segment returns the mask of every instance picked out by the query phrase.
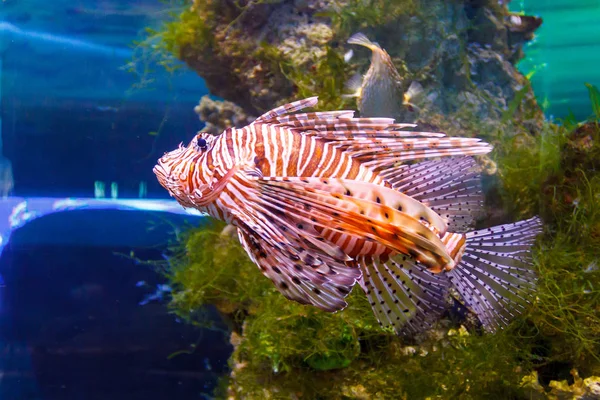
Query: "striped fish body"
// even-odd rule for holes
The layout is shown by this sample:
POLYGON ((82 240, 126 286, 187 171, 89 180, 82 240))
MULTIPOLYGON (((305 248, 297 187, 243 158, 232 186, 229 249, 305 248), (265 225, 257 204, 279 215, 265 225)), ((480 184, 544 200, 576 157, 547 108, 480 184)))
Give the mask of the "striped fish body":
POLYGON ((309 98, 273 109, 243 129, 230 129, 217 136, 200 133, 190 143, 164 155, 153 169, 160 183, 185 207, 192 207, 236 226, 240 240, 250 257, 286 297, 304 304, 311 304, 328 311, 337 311, 347 306, 344 299, 357 281, 366 293, 380 322, 392 326, 399 332, 414 332, 424 329, 442 313, 446 290, 453 284, 465 298, 466 303, 478 306, 485 327, 501 326, 508 318, 499 308, 497 294, 502 292, 501 305, 521 305, 521 298, 531 279, 513 246, 526 252, 537 225, 533 223, 514 232, 524 237, 507 242, 510 263, 502 271, 521 271, 516 278, 510 273, 494 283, 471 284, 481 269, 481 260, 491 257, 495 262, 504 260, 502 254, 488 250, 489 242, 495 247, 496 231, 479 237, 483 247, 473 265, 473 271, 456 267, 463 258, 471 257, 466 243, 469 234, 450 232, 469 226, 481 205, 481 194, 471 155, 489 153, 490 146, 476 139, 446 137, 442 134, 407 131, 412 125, 397 124, 390 118, 354 118, 351 110, 314 113, 292 113, 316 104, 317 98, 309 98), (440 159, 407 164, 403 162, 429 158, 440 159), (522 283, 523 290, 511 289, 514 282, 522 283))
POLYGON ((379 184, 383 182, 378 176, 345 153, 335 148, 334 143, 326 141, 317 136, 307 136, 297 129, 262 123, 257 123, 240 129, 228 129, 218 136, 200 133, 185 147, 180 145, 177 150, 164 154, 155 168, 160 183, 185 207, 195 208, 225 222, 235 222, 230 212, 237 208, 245 208, 244 204, 248 196, 246 189, 239 187, 239 180, 232 179, 235 175, 232 171, 258 177, 268 176, 279 177, 335 177, 362 180, 379 184), (206 143, 208 149, 204 151, 200 150, 199 142, 206 143))

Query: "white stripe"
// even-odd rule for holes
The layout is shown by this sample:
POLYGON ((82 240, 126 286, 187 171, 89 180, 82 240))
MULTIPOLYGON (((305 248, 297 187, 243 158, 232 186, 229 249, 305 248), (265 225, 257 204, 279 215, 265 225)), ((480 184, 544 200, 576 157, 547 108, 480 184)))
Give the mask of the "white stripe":
MULTIPOLYGON (((344 164, 344 161, 349 161, 342 152, 341 154, 340 152, 340 159, 338 163, 337 162, 337 166, 331 175, 332 176, 340 176, 338 175, 341 169, 344 164)), ((349 165, 349 162, 348 163, 349 165)))
POLYGON ((346 157, 346 167, 344 171, 341 175, 342 178, 347 178, 352 168, 353 162, 352 158, 346 157))
POLYGON ((300 164, 303 154, 304 150, 305 152, 306 142, 307 138, 303 135, 301 133, 300 140, 300 147, 296 164, 296 175, 301 177, 301 173, 300 164))
POLYGON ((276 176, 277 174, 276 170, 277 166, 277 162, 279 154, 279 147, 278 143, 279 143, 277 136, 278 136, 278 129, 272 126, 273 125, 268 125, 269 139, 265 145, 266 148, 267 146, 273 150, 272 158, 269 159, 271 165, 270 176, 276 176))
POLYGON ((293 143, 293 136, 291 132, 287 129, 281 129, 283 138, 282 142, 283 146, 282 145, 282 150, 283 170, 282 175, 287 176, 288 174, 288 170, 290 159, 293 143))
POLYGON ((232 168, 240 159, 239 151, 240 145, 239 139, 240 139, 239 135, 235 134, 233 128, 230 133, 232 140, 233 154, 229 153, 229 151, 226 146, 226 142, 224 139, 224 144, 225 148, 224 151, 230 156, 231 160, 231 165, 227 164, 228 168, 232 168))
POLYGON ((253 158, 257 156, 255 149, 256 149, 256 145, 258 140, 258 134, 254 126, 248 127, 249 133, 248 133, 250 140, 247 140, 248 144, 248 149, 249 153, 247 154, 253 155, 253 158))

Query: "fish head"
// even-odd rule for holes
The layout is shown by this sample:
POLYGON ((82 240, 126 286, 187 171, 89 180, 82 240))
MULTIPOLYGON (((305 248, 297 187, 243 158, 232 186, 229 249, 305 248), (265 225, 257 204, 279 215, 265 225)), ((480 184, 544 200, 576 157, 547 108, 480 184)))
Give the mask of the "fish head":
POLYGON ((213 171, 202 171, 203 159, 210 156, 212 145, 216 137, 209 133, 199 132, 190 142, 187 146, 180 144, 177 149, 165 153, 158 161, 153 170, 160 184, 183 206, 187 208, 194 208, 205 206, 214 200, 215 191, 218 191, 218 180, 213 171))

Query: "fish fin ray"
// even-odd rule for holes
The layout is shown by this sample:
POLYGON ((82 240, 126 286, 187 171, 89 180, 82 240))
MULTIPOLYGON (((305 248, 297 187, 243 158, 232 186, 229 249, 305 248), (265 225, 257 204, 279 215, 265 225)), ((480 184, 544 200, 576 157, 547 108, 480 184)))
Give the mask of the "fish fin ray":
POLYGON ((492 332, 507 325, 513 317, 521 313, 532 298, 536 280, 529 249, 536 237, 541 231, 541 220, 535 217, 528 220, 467 233, 465 250, 456 267, 448 272, 450 281, 463 298, 468 306, 476 313, 486 330, 492 332), (505 244, 508 238, 511 245, 504 245, 500 251, 489 251, 488 244, 498 243, 505 244))
POLYGON ((427 208, 409 198, 390 189, 368 183, 342 179, 294 178, 264 177, 256 180, 261 187, 261 195, 265 204, 277 204, 286 213, 302 213, 306 209, 310 209, 310 216, 315 226, 375 241, 391 250, 405 254, 412 254, 421 262, 427 265, 445 265, 452 260, 445 252, 445 248, 438 236, 427 224, 437 224, 439 221, 427 219, 430 215, 439 218, 436 213, 425 214, 427 208), (405 201, 406 210, 400 211, 385 204, 388 201, 405 201), (358 187, 356 195, 351 191, 358 187), (410 215, 403 211, 411 212, 414 216, 410 215), (373 196, 379 200, 372 201, 373 196), (388 197, 390 193, 396 196, 388 197), (412 210, 413 205, 417 210, 412 210))
POLYGON ((414 102, 415 103, 420 101, 424 96, 424 91, 423 87, 420 83, 416 81, 412 81, 409 87, 404 95, 403 104, 406 105, 410 105, 415 106, 414 102))
POLYGON ((378 43, 372 41, 364 34, 359 32, 354 34, 347 40, 347 43, 352 44, 360 45, 368 48, 372 50, 379 48, 381 48, 378 43))
POLYGON ((442 216, 448 224, 448 229, 453 232, 463 232, 472 228, 477 219, 481 218, 484 213, 484 198, 481 185, 480 175, 476 169, 476 161, 471 157, 451 157, 446 159, 425 161, 409 165, 404 165, 390 168, 381 172, 381 176, 395 189, 423 203, 442 216))
POLYGON ((369 301, 376 317, 382 326, 386 327, 391 326, 399 334, 408 334, 413 335, 430 328, 433 322, 439 318, 445 307, 445 299, 449 284, 444 276, 431 273, 408 256, 398 254, 384 261, 377 258, 361 257, 357 260, 362 270, 362 277, 359 282, 369 301))
POLYGON ((242 245, 249 255, 254 263, 258 265, 264 275, 270 279, 275 285, 277 290, 289 299, 304 304, 310 304, 329 312, 338 311, 346 307, 345 297, 349 294, 356 282, 360 277, 360 271, 356 268, 350 268, 325 257, 326 262, 317 255, 308 254, 306 250, 296 248, 292 243, 285 247, 285 251, 257 236, 252 232, 238 228, 238 232, 242 245), (317 268, 318 264, 327 266, 329 272, 323 273, 317 268), (314 261, 307 263, 308 257, 314 261))
POLYGON ((260 123, 267 123, 280 126, 286 126, 297 127, 295 126, 310 127, 314 122, 312 121, 335 120, 341 118, 353 118, 355 111, 349 110, 341 110, 337 111, 318 112, 306 113, 288 114, 271 118, 270 120, 260 123))
POLYGON ((476 138, 418 137, 405 137, 392 140, 388 139, 374 140, 370 143, 348 143, 345 152, 354 158, 361 161, 365 166, 378 172, 392 167, 400 162, 419 160, 441 157, 481 155, 489 153, 492 149, 491 145, 476 138))
POLYGON ((266 123, 277 117, 295 112, 306 108, 315 106, 318 102, 318 97, 316 96, 303 99, 277 107, 263 114, 256 119, 252 124, 259 122, 266 123))
POLYGON ((352 93, 345 96, 352 97, 358 97, 360 96, 363 77, 360 73, 355 73, 345 84, 345 88, 348 92, 352 93))

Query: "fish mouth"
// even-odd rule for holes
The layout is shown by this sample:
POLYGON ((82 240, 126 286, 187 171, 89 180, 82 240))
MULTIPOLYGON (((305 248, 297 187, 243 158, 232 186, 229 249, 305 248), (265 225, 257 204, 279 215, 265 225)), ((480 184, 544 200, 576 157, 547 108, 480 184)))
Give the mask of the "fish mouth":
POLYGON ((166 174, 166 172, 164 168, 159 164, 158 164, 154 166, 153 169, 154 174, 158 176, 165 176, 166 174))
POLYGON ((162 186, 166 188, 166 184, 168 175, 168 173, 162 165, 158 164, 154 166, 153 171, 153 172, 156 176, 159 182, 162 186))

